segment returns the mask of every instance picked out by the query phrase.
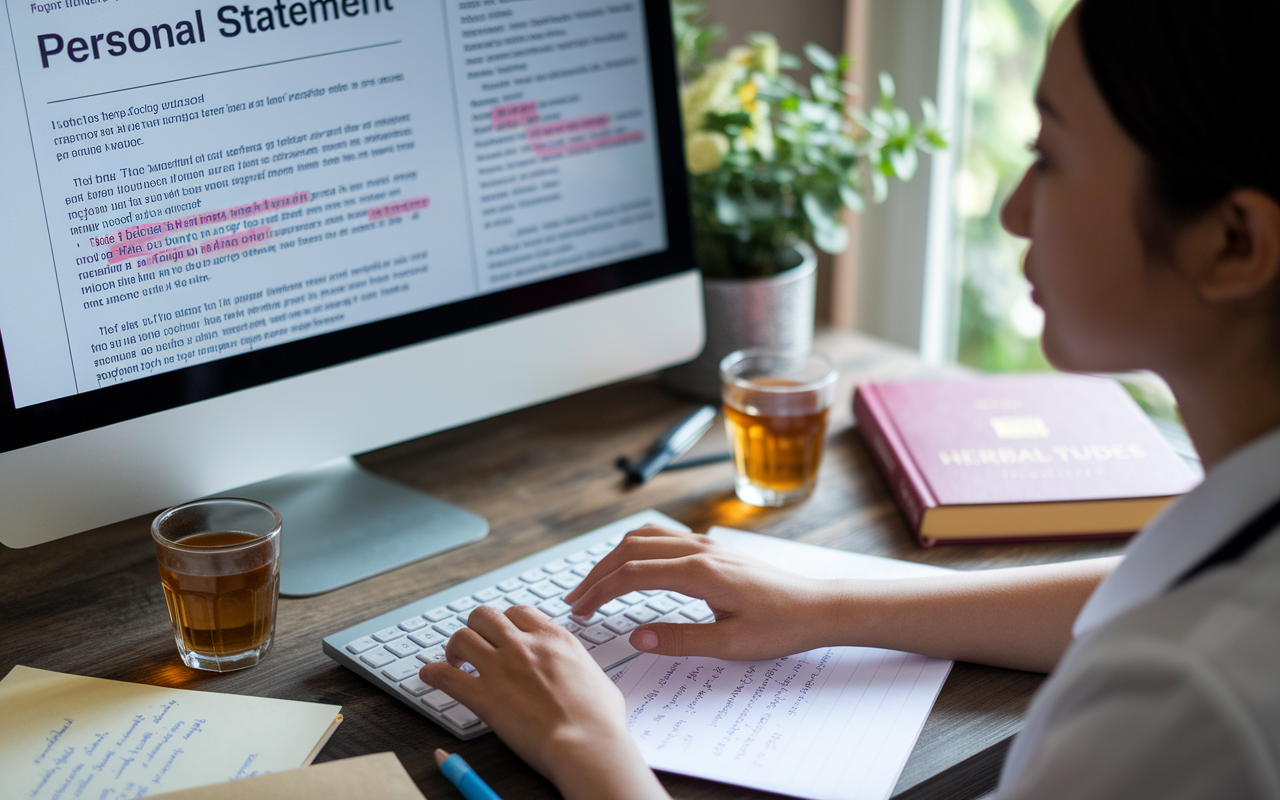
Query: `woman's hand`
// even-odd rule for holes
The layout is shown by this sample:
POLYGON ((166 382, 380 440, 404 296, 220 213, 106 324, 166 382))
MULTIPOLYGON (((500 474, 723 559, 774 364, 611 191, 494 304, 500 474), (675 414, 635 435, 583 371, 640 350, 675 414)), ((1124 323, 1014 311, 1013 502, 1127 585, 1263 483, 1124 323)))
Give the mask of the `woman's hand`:
POLYGON ((482 605, 470 614, 467 627, 454 633, 446 646, 447 663, 428 664, 419 671, 423 682, 442 690, 479 715, 519 756, 558 786, 566 798, 669 798, 645 763, 624 725, 624 701, 619 691, 574 637, 531 606, 515 606, 504 614, 482 605), (456 668, 468 661, 478 670, 477 676, 456 668))
POLYGON ((633 591, 661 588, 705 600, 715 614, 715 622, 707 624, 650 623, 633 630, 629 642, 639 650, 674 656, 703 655, 735 660, 758 660, 796 653, 834 642, 839 613, 833 582, 810 579, 771 566, 732 547, 698 534, 678 533, 651 525, 629 533, 565 598, 577 618, 589 618, 602 604, 633 591))

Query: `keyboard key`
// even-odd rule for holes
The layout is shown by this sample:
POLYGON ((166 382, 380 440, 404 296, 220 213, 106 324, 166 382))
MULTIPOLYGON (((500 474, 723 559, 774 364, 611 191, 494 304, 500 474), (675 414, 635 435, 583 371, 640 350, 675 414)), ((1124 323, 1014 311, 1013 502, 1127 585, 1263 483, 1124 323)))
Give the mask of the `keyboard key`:
POLYGON ((350 653, 357 655, 377 646, 378 643, 371 637, 366 636, 348 643, 345 647, 350 653))
POLYGON ((404 636, 405 632, 398 627, 391 627, 379 631, 372 634, 372 638, 379 643, 385 643, 404 636))
POLYGON ((443 607, 440 607, 423 613, 423 617, 432 622, 438 622, 453 615, 454 612, 447 608, 443 607))
POLYGON ((466 626, 456 619, 447 619, 433 625, 434 630, 447 637, 466 626))
POLYGON ((398 627, 407 632, 411 632, 419 630, 429 624, 427 620, 419 616, 408 619, 399 623, 398 627))
POLYGON ((396 656, 381 648, 370 651, 360 656, 361 661, 376 669, 383 667, 397 660, 396 656))
POLYGON ((641 590, 640 593, 648 597, 652 597, 658 595, 664 594, 666 590, 641 590))
POLYGON ((512 592, 521 588, 525 584, 518 578, 513 578, 511 579, 505 580, 497 584, 497 588, 504 592, 512 592))
MULTIPOLYGON (((647 606, 636 605, 632 607, 626 612, 624 616, 638 624, 645 624, 657 620, 661 615, 653 609, 647 606)), ((620 633, 623 631, 616 631, 620 633)))
POLYGON ((586 627, 593 626, 603 622, 606 617, 602 614, 597 612, 588 619, 579 622, 586 627))
POLYGON ((711 619, 714 615, 708 605, 703 601, 697 601, 681 609, 680 613, 695 622, 702 622, 711 619))
POLYGON ((457 615, 456 620, 461 623, 465 627, 468 623, 469 617, 472 611, 467 611, 457 615))
POLYGON ((621 615, 607 619, 602 625, 615 634, 626 634, 638 627, 640 624, 629 619, 627 615, 621 615))
POLYGON ((476 592, 472 597, 477 601, 483 604, 498 598, 502 595, 502 591, 495 587, 489 587, 476 592))
POLYGON ((582 581, 582 577, 569 572, 565 572, 555 576, 550 580, 554 583, 566 591, 574 588, 582 581))
POLYGON ((584 563, 573 567, 571 571, 572 573, 585 578, 591 571, 594 567, 594 563, 584 563))
POLYGON ((638 592, 632 592, 617 598, 621 602, 631 605, 642 603, 646 600, 645 596, 638 592))
POLYGON ((591 546, 587 549, 588 554, 601 556, 613 549, 613 545, 602 543, 598 543, 591 546))
POLYGON ((578 552, 567 556, 565 560, 572 564, 579 564, 589 559, 590 555, 587 551, 580 551, 578 552))
POLYGON ((464 597, 446 604, 448 608, 455 612, 462 612, 473 608, 477 605, 476 601, 469 597, 464 597))
POLYGON ((413 676, 417 675, 421 665, 416 659, 409 658, 400 660, 383 669, 382 674, 393 681, 398 682, 403 681, 413 676))
POLYGON ((612 616, 624 611, 629 607, 615 599, 606 603, 599 608, 599 612, 607 616, 612 616))
POLYGON ((549 574, 555 574, 571 568, 569 562, 563 559, 558 559, 543 566, 543 571, 549 574))
POLYGON ((668 591, 667 596, 679 603, 683 605, 693 601, 695 598, 690 597, 681 593, 673 591, 668 591))
POLYGON ((535 605, 542 599, 523 588, 517 591, 509 593, 506 597, 507 601, 514 605, 535 605))
POLYGON ((552 598, 538 604, 537 608, 552 617, 557 617, 566 614, 570 611, 571 607, 561 599, 557 598, 552 598))
POLYGON ((624 538, 625 534, 620 534, 611 537, 605 541, 612 547, 615 547, 621 543, 624 538))
POLYGON ((455 705, 458 702, 441 690, 435 690, 422 697, 421 702, 428 707, 437 711, 442 711, 455 705))
POLYGON ((656 596, 650 597, 646 605, 660 614, 665 614, 670 612, 679 608, 681 604, 672 599, 664 594, 656 596))
POLYGON ((482 604, 489 607, 490 607, 501 613, 505 613, 505 611, 514 605, 504 598, 499 598, 497 599, 488 601, 482 604))
POLYGON ((385 645, 386 650, 399 658, 410 656, 416 654, 420 649, 420 647, 407 639, 401 639, 385 645))
POLYGON ((426 648, 441 644, 447 641, 447 637, 432 629, 409 635, 408 639, 421 647, 426 648))
POLYGON ((424 663, 436 663, 446 661, 445 648, 443 645, 436 645, 417 654, 417 659, 424 663))
POLYGON ((444 716, 452 722, 461 728, 466 728, 471 727, 479 723, 480 719, 471 710, 464 706, 456 705, 444 712, 444 716))
POLYGON ((433 690, 433 687, 425 683, 419 678, 416 673, 413 676, 401 682, 400 687, 415 697, 420 697, 424 694, 433 690))
POLYGON ((564 594, 564 590, 548 580, 537 584, 530 586, 528 590, 540 598, 545 599, 559 596, 564 594))
POLYGON ((615 638, 615 634, 611 631, 607 630, 601 625, 597 625, 586 629, 578 633, 579 638, 588 643, 595 645, 600 645, 615 638))
POLYGON ((546 579, 546 574, 539 569, 535 569, 524 572, 520 575, 520 579, 526 583, 536 583, 546 579))
POLYGON ((585 629, 585 626, 583 626, 574 621, 567 616, 557 619, 553 619, 552 623, 564 628, 571 633, 577 633, 585 629))

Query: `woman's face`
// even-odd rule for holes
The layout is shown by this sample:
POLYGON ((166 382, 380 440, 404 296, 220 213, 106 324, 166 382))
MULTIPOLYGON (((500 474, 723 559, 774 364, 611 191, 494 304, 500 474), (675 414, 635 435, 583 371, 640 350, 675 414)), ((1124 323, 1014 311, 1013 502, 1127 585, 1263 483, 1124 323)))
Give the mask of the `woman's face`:
POLYGON ((1101 372, 1160 367, 1159 345, 1171 343, 1166 335, 1176 330, 1178 298, 1185 290, 1174 271, 1148 265, 1136 216, 1137 200, 1142 193, 1144 156, 1109 112, 1086 67, 1074 12, 1064 23, 1050 47, 1036 99, 1042 125, 1035 147, 1037 158, 1003 208, 1002 221, 1008 231, 1031 240, 1023 269, 1033 288, 1032 299, 1046 311, 1042 344, 1048 361, 1063 370, 1101 372))

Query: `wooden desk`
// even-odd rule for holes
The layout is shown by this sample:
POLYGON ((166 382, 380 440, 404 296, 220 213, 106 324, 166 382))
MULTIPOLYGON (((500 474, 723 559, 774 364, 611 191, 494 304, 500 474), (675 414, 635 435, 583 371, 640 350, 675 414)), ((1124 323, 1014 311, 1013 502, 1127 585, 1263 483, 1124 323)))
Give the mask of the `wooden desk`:
MULTIPOLYGON (((864 337, 827 333, 818 342, 842 369, 842 385, 818 488, 810 500, 792 509, 763 511, 738 502, 732 492, 731 467, 724 463, 661 474, 643 487, 627 488, 613 462, 619 454, 638 455, 655 437, 694 407, 663 392, 652 377, 618 384, 396 446, 360 458, 365 466, 488 517, 493 532, 481 542, 320 597, 280 601, 276 644, 265 663, 243 672, 220 675, 191 671, 177 660, 145 517, 25 550, 0 549, 0 676, 17 664, 85 675, 170 686, 340 704, 346 717, 319 761, 393 749, 430 800, 460 797, 438 772, 430 753, 437 746, 460 752, 507 798, 556 798, 556 791, 491 735, 463 744, 322 654, 319 641, 325 635, 636 511, 653 507, 701 531, 716 523, 821 545, 963 569, 1029 564, 1112 554, 1120 545, 1106 542, 921 548, 916 545, 854 430, 849 409, 853 381, 939 374, 948 370, 927 366, 911 354, 864 337)), ((1009 737, 1020 728, 1023 711, 1042 676, 957 663, 894 792, 901 798, 970 798, 991 789, 1009 737)), ((759 798, 773 795, 666 774, 662 779, 675 798, 759 798)))

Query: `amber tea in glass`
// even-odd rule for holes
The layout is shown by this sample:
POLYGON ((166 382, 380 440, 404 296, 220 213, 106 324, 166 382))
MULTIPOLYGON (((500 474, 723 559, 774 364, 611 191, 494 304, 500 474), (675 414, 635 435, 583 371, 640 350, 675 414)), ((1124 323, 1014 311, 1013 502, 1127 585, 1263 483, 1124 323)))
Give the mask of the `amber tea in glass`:
POLYGON ((270 649, 274 633, 279 581, 281 518, 273 508, 255 501, 232 498, 216 498, 192 502, 169 510, 157 517, 152 526, 162 585, 178 650, 185 663, 200 670, 223 671, 241 669, 258 663, 270 649))
POLYGON ((721 361, 722 390, 727 432, 736 467, 735 492, 742 501, 759 506, 783 506, 807 498, 814 488, 822 455, 828 414, 835 397, 836 372, 829 360, 819 354, 801 355, 759 349, 734 352, 721 361))

